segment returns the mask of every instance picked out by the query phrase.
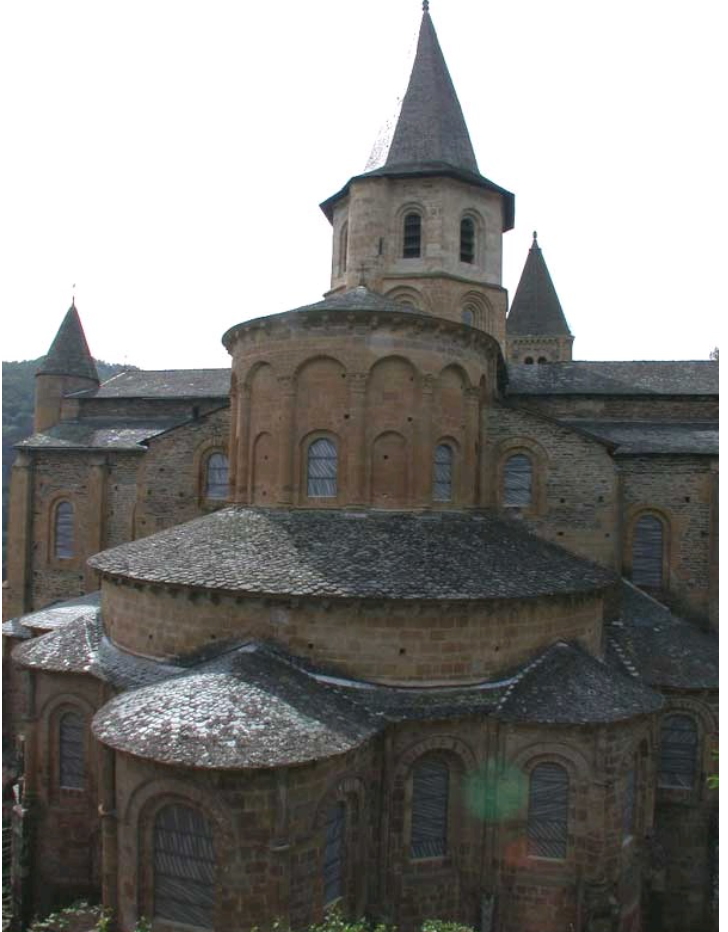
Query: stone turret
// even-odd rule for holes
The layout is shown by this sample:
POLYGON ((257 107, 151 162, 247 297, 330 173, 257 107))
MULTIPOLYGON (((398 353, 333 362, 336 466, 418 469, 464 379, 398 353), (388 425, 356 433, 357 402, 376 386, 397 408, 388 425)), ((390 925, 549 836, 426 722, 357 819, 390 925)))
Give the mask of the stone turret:
POLYGON ((529 363, 540 363, 560 361, 571 361, 574 337, 571 333, 537 239, 538 234, 534 231, 532 245, 527 258, 506 323, 507 339, 507 358, 510 362, 529 363))
POLYGON ((333 226, 332 294, 362 285, 428 314, 484 329, 504 345, 507 296, 501 284, 502 234, 513 227, 514 196, 480 174, 465 120, 429 12, 425 7, 420 30, 417 51, 407 91, 391 135, 376 144, 365 173, 352 178, 347 185, 320 206, 333 226))
POLYGON ((62 403, 64 396, 72 392, 95 389, 100 382, 95 364, 89 349, 78 312, 74 301, 68 311, 49 350, 36 375, 34 426, 36 432, 44 431, 61 420, 62 403))

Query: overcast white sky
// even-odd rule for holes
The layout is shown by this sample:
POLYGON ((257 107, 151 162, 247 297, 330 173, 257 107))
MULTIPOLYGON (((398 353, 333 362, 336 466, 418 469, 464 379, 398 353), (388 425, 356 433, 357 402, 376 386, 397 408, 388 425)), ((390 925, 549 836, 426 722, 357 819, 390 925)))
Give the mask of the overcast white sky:
MULTIPOLYGON (((418 0, 279 0, 265 4, 225 0, 124 0, 26 0, 4 5, 0 44, 3 131, 0 230, 0 292, 3 304, 2 359, 32 358, 45 354, 76 287, 76 300, 94 356, 149 368, 227 366, 220 338, 229 325, 317 300, 329 285, 330 227, 316 205, 362 170, 378 131, 405 88, 422 8, 418 0)), ((573 333, 577 358, 704 358, 720 339, 719 326, 726 312, 725 261, 728 216, 726 190, 724 8, 719 0, 610 0, 430 0, 433 18, 469 126, 482 174, 516 193, 516 229, 505 235, 504 284, 513 295, 535 228, 573 333)))

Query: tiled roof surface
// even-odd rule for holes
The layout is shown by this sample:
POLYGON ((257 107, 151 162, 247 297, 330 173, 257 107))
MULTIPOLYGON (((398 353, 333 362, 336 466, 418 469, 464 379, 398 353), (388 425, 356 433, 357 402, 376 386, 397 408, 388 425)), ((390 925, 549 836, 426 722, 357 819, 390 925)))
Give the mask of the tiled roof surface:
POLYGON ((680 689, 718 689, 718 637, 705 632, 672 614, 669 609, 625 580, 622 589, 622 611, 620 621, 611 623, 607 629, 610 662, 619 668, 628 670, 634 677, 652 686, 680 689))
POLYGON ((119 750, 161 762, 193 767, 230 768, 265 768, 302 763, 341 754, 360 745, 379 730, 379 722, 365 710, 351 702, 335 687, 322 685, 258 644, 244 645, 181 676, 127 693, 111 701, 96 714, 92 729, 99 740, 119 750))
POLYGON ((499 718, 512 722, 547 724, 583 724, 618 721, 659 710, 663 703, 662 697, 626 674, 598 660, 576 645, 557 643, 524 669, 501 701, 497 713, 499 718))
POLYGON ((690 423, 656 422, 623 422, 610 420, 564 419, 560 423, 573 427, 616 445, 616 455, 660 453, 669 454, 719 455, 719 422, 694 422, 690 423))
POLYGON ((72 375, 99 381, 97 370, 88 346, 78 312, 74 304, 69 309, 45 358, 39 367, 38 374, 59 375, 72 375))
POLYGON ((14 625, 13 630, 23 629, 28 637, 31 632, 48 631, 64 627, 72 621, 79 619, 95 619, 100 611, 100 593, 97 591, 89 594, 50 604, 44 608, 18 617, 7 622, 3 626, 3 633, 10 633, 10 629, 6 630, 6 625, 14 625))
POLYGON ((96 398, 220 398, 229 396, 231 375, 230 368, 215 369, 134 370, 119 373, 104 383, 94 392, 75 393, 83 397, 90 394, 96 398))
POLYGON ((90 560, 90 565, 106 573, 139 580, 254 593, 353 598, 432 599, 469 599, 516 598, 558 593, 588 592, 612 583, 612 573, 539 539, 520 526, 491 514, 367 512, 261 509, 231 506, 215 513, 101 553, 90 560))
POLYGON ((397 120, 390 137, 379 141, 368 163, 368 168, 387 167, 420 162, 441 162, 476 173, 478 166, 462 110, 429 13, 425 12, 422 19, 416 55, 408 85, 397 120))
POLYGON ((293 309, 297 312, 320 310, 344 311, 349 310, 362 310, 379 311, 391 313, 421 313, 412 307, 395 302, 376 292, 371 291, 364 286, 359 286, 341 293, 335 294, 319 302, 293 309))
POLYGON ((179 422, 171 419, 148 421, 119 418, 83 418, 85 419, 63 421, 18 443, 18 447, 36 449, 115 449, 138 450, 144 441, 167 430, 179 422))
POLYGON ((570 331, 543 255, 535 235, 506 321, 506 332, 512 336, 529 335, 570 336, 570 331))
POLYGON ((595 361, 561 362, 538 365, 508 364, 508 395, 538 394, 657 395, 703 395, 718 394, 718 362, 702 361, 595 361))

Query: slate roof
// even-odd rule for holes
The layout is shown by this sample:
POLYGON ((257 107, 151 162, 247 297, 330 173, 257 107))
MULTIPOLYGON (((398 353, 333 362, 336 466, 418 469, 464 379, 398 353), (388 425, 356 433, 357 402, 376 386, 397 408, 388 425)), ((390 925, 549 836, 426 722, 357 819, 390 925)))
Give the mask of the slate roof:
POLYGON ((625 580, 622 587, 622 610, 620 620, 608 626, 608 658, 615 667, 627 671, 636 679, 651 686, 689 690, 718 688, 718 638, 673 615, 669 609, 625 580))
POLYGON ((344 753, 360 745, 377 732, 381 724, 364 709, 352 703, 336 687, 324 686, 256 643, 242 646, 183 675, 117 697, 97 712, 92 725, 96 738, 115 749, 168 764, 217 769, 262 768, 299 764, 344 753))
POLYGON ((63 421, 16 444, 17 447, 36 449, 104 449, 140 450, 145 440, 164 432, 180 422, 172 419, 141 421, 134 419, 112 418, 83 418, 85 419, 63 421))
POLYGON ((78 313, 74 303, 69 309, 46 356, 40 366, 37 374, 78 376, 100 382, 97 370, 89 349, 78 313))
POLYGON ((615 455, 662 454, 684 454, 717 456, 719 452, 719 422, 693 422, 689 423, 600 420, 582 419, 563 419, 559 422, 568 427, 573 427, 615 445, 615 455))
POLYGON ((506 322, 506 331, 510 336, 527 335, 569 336, 571 334, 542 252, 538 244, 536 233, 534 233, 533 240, 506 322))
POLYGON ((2 634, 9 634, 15 637, 29 637, 33 634, 58 629, 64 627, 71 622, 78 619, 96 619, 100 611, 100 593, 97 591, 92 593, 59 602, 54 602, 42 609, 14 618, 3 624, 2 629, 2 634))
POLYGON ((659 710, 665 702, 661 696, 626 674, 598 660, 576 645, 559 642, 551 647, 526 668, 507 691, 497 710, 497 717, 508 722, 544 724, 586 724, 618 721, 659 710))
POLYGON ((541 540, 517 524, 488 513, 412 513, 373 511, 261 509, 231 506, 212 514, 106 551, 90 559, 89 564, 103 573, 146 581, 241 592, 320 597, 458 600, 528 597, 549 594, 588 592, 608 585, 615 579, 610 572, 541 540))
POLYGON ((538 365, 508 364, 508 395, 567 395, 571 394, 594 395, 717 395, 719 390, 718 378, 719 368, 718 361, 594 361, 558 362, 538 365))
POLYGON ((380 165, 392 166, 422 162, 437 162, 444 163, 478 174, 478 165, 460 104, 429 12, 425 11, 422 18, 414 64, 398 118, 390 137, 378 146, 369 161, 368 168, 376 168, 380 165))
POLYGON ((381 294, 370 290, 361 285, 344 292, 332 295, 319 302, 295 308, 293 312, 302 312, 320 310, 342 311, 355 310, 362 310, 377 311, 389 313, 406 313, 421 314, 418 310, 413 307, 398 303, 381 294))
POLYGON ((219 369, 131 370, 120 373, 102 384, 98 389, 91 392, 76 392, 72 396, 103 398, 225 398, 229 395, 231 372, 230 367, 219 369))

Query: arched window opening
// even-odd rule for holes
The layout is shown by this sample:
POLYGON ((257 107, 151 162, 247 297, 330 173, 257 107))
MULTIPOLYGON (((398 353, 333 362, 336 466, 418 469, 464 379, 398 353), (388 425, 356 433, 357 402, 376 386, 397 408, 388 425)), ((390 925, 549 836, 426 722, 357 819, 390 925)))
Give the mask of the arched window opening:
POLYGON ((71 559, 75 554, 74 527, 74 508, 70 502, 64 501, 58 504, 55 510, 54 531, 54 556, 58 559, 71 559))
POLYGON ((533 365, 534 361, 533 357, 529 356, 528 356, 524 358, 524 363, 529 365, 533 365))
POLYGON ((208 820, 198 811, 186 805, 170 804, 159 810, 154 823, 153 851, 154 875, 154 918, 212 929, 215 903, 215 859, 212 828, 208 820))
POLYGON ((339 260, 339 268, 341 274, 347 270, 348 254, 348 223, 344 223, 341 232, 339 244, 340 245, 339 260))
POLYGON ((530 458, 523 454, 516 454, 507 459, 504 468, 504 487, 503 502, 505 507, 527 507, 531 505, 533 494, 533 470, 530 458))
POLYGON ((436 447, 434 461, 434 478, 433 497, 435 501, 442 502, 448 502, 452 500, 453 451, 451 447, 447 444, 440 444, 436 447))
POLYGON ((627 775, 624 794, 622 819, 623 836, 625 839, 630 837, 634 834, 635 824, 635 804, 636 782, 636 772, 633 766, 627 775))
POLYGON ((543 763, 536 766, 531 773, 529 787, 528 827, 528 852, 531 856, 561 859, 566 857, 567 847, 569 778, 565 768, 554 763, 543 763))
POLYGON ((404 219, 403 254, 403 258, 418 258, 421 254, 421 218, 418 213, 412 212, 406 215, 404 219))
POLYGON ((337 480, 338 458, 336 444, 328 438, 321 438, 310 444, 308 450, 307 493, 308 497, 337 497, 337 480))
POLYGON ((444 857, 447 851, 450 771, 446 762, 433 756, 418 762, 413 769, 412 784, 411 835, 411 856, 415 859, 438 857, 444 857))
POLYGON ((460 261, 471 264, 475 261, 475 223, 471 218, 466 217, 461 220, 460 235, 460 261))
POLYGON ((228 457, 221 453, 213 453, 207 460, 206 466, 205 489, 205 495, 207 499, 223 500, 228 498, 228 457))
POLYGON ((544 364, 548 362, 548 359, 544 356, 540 356, 537 360, 537 364, 544 364))
POLYGON ((469 326, 474 326, 476 318, 475 310, 472 305, 467 305, 463 308, 461 317, 463 323, 469 326))
POLYGON ((325 827, 325 841, 323 871, 324 891, 324 905, 329 906, 344 896, 345 843, 346 839, 346 806, 344 802, 337 802, 328 809, 325 827))
POLYGON ((662 521, 653 515, 645 515, 636 522, 634 530, 632 560, 632 580, 636 585, 651 588, 661 588, 663 583, 664 528, 662 521))
POLYGON ((59 783, 61 788, 68 789, 85 789, 85 747, 84 724, 82 716, 76 713, 70 712, 62 716, 59 723, 59 783))
POLYGON ((692 788, 696 782, 698 737, 696 723, 689 715, 675 714, 664 717, 661 726, 658 781, 660 786, 678 788, 692 788))

